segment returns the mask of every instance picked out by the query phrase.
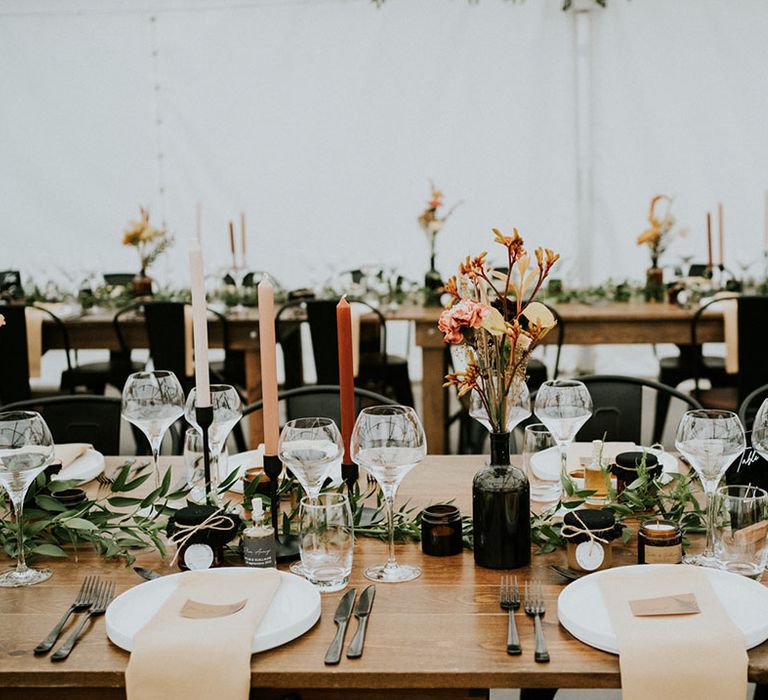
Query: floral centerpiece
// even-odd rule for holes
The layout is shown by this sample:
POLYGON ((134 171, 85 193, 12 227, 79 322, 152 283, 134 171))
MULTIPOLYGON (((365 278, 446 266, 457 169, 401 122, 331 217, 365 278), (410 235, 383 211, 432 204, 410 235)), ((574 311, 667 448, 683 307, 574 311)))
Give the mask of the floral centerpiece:
POLYGON ((139 220, 130 222, 123 234, 123 245, 135 247, 138 252, 140 263, 140 272, 133 280, 134 294, 151 294, 152 288, 152 280, 147 274, 147 268, 163 253, 172 245, 173 239, 164 228, 156 228, 150 223, 148 210, 141 207, 139 220))
POLYGON ((666 195, 656 195, 651 200, 648 217, 649 227, 640 234, 637 239, 637 245, 647 245, 651 256, 651 266, 647 271, 645 295, 647 301, 664 301, 663 270, 658 266, 661 255, 665 252, 675 235, 673 229, 676 220, 671 213, 671 207, 672 199, 666 195), (665 204, 663 211, 659 211, 661 204, 665 204))
POLYGON ((456 203, 445 213, 441 215, 441 210, 444 206, 443 197, 443 192, 430 183, 431 193, 425 209, 418 217, 418 222, 427 237, 430 248, 430 268, 425 277, 426 300, 426 306, 438 306, 442 289, 442 279, 435 266, 436 256, 436 240, 446 221, 461 202, 456 203))
POLYGON ((509 432, 516 423, 530 415, 530 403, 525 382, 526 369, 534 347, 555 326, 556 320, 548 307, 534 300, 560 255, 547 248, 536 248, 532 260, 516 228, 512 236, 505 236, 497 229, 493 229, 496 242, 505 249, 507 267, 493 270, 487 265, 486 251, 475 257, 468 257, 460 264, 458 275, 448 280, 444 289, 451 297, 437 324, 445 341, 466 351, 466 367, 446 376, 445 386, 455 386, 460 396, 473 392, 482 404, 482 421, 491 430, 491 464, 480 469, 473 479, 473 513, 474 555, 476 563, 493 568, 517 568, 530 562, 529 486, 523 472, 509 464, 509 432), (509 411, 513 405, 520 409, 515 413, 509 411))

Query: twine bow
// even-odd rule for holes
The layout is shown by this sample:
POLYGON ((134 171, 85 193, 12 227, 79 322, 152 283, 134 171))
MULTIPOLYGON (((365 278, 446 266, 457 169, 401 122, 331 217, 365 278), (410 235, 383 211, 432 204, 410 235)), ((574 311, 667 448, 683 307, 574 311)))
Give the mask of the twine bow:
MULTIPOLYGON (((595 534, 594 531, 590 530, 576 511, 571 511, 573 515, 582 527, 580 528, 570 524, 564 524, 561 530, 561 534, 567 538, 582 534, 587 535, 591 543, 598 542, 605 544, 609 544, 610 540, 607 540, 595 534), (566 529, 569 532, 566 534, 566 529)), ((609 528, 603 528, 598 531, 603 531, 609 528)))
POLYGON ((196 525, 183 525, 175 524, 175 533, 169 537, 177 546, 177 550, 173 558, 170 563, 170 566, 174 566, 182 549, 189 539, 199 531, 206 530, 225 531, 230 529, 232 525, 231 519, 224 514, 224 509, 218 509, 202 522, 196 525))

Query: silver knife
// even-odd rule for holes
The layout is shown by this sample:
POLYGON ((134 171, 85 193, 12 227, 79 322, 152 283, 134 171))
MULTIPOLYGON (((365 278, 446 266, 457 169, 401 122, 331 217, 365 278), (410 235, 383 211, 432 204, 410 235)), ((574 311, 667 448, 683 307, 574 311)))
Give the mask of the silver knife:
POLYGON ((340 661, 347 625, 353 609, 356 593, 356 589, 352 588, 342 597, 336 609, 334 616, 334 621, 337 626, 336 634, 326 653, 325 660, 325 664, 330 665, 338 664, 340 661))
POLYGON ((358 620, 358 627, 347 651, 346 658, 358 658, 362 656, 367 623, 373 604, 376 590, 374 585, 369 585, 363 592, 360 597, 355 612, 355 616, 358 620))

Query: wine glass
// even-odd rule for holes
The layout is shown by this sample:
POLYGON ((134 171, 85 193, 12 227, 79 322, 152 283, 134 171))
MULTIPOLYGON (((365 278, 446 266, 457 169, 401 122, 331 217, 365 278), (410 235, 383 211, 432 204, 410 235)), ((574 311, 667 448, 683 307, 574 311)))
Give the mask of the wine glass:
POLYGON ((396 563, 394 544, 394 502, 398 486, 405 475, 424 459, 427 453, 426 438, 422 425, 415 411, 410 407, 395 405, 367 407, 359 413, 351 438, 351 451, 353 460, 373 475, 381 488, 386 504, 389 534, 388 560, 385 564, 368 567, 364 572, 365 576, 374 581, 393 583, 416 579, 422 572, 417 566, 396 563))
POLYGON ((582 382, 571 379, 557 379, 544 382, 537 391, 534 408, 534 413, 552 434, 558 446, 560 453, 561 474, 567 474, 567 452, 577 433, 592 415, 593 407, 591 396, 587 388, 582 382))
MULTIPOLYGON (((210 468, 211 490, 214 495, 221 479, 220 469, 220 463, 222 452, 229 434, 242 417, 242 403, 239 393, 233 386, 224 384, 211 384, 210 389, 211 404, 213 408, 213 420, 208 430, 208 438, 210 454, 210 468)), ((196 388, 193 388, 188 397, 184 411, 185 418, 198 432, 202 438, 202 430, 197 422, 196 413, 196 388)))
POLYGON ((321 417, 307 417, 292 420, 285 424, 281 433, 278 446, 278 454, 282 463, 286 465, 299 482, 309 498, 310 504, 316 504, 322 487, 333 464, 340 460, 344 450, 342 438, 338 428, 332 419, 321 417))
POLYGON ((135 372, 128 377, 122 393, 122 417, 143 431, 151 446, 156 488, 160 486, 159 452, 163 438, 169 427, 184 414, 184 395, 181 385, 173 372, 162 370, 135 372))
MULTIPOLYGON (((530 399, 529 391, 525 382, 519 379, 514 379, 507 394, 506 409, 506 426, 503 431, 510 432, 521 422, 531 416, 530 399)), ((470 397, 470 416, 483 425, 489 432, 493 430, 486 407, 478 391, 472 390, 470 397)))
POLYGON ((16 587, 29 586, 47 580, 52 574, 51 569, 36 569, 27 567, 25 562, 22 519, 24 498, 31 483, 53 459, 54 445, 51 434, 44 420, 38 413, 23 411, 0 412, 0 482, 7 492, 12 504, 15 515, 17 534, 17 567, 0 575, 0 587, 16 587))
POLYGON ((715 555, 713 544, 714 527, 715 495, 719 482, 730 464, 743 453, 746 446, 744 429, 737 415, 730 411, 715 409, 697 409, 685 413, 678 428, 675 441, 675 447, 688 461, 699 476, 707 498, 706 523, 706 541, 704 553, 696 555, 689 555, 684 558, 685 563, 718 568, 719 562, 715 555))
POLYGON ((755 416, 752 429, 751 439, 752 445, 755 450, 763 459, 768 460, 768 398, 762 403, 755 416))

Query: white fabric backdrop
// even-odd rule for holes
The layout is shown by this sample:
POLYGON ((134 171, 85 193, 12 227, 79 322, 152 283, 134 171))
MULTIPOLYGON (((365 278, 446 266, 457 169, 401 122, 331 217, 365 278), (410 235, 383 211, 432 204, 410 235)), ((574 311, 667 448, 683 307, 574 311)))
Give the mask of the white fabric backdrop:
MULTIPOLYGON (((564 252, 563 277, 575 278, 576 218, 574 127, 574 16, 560 11, 560 1, 389 0, 378 10, 367 0, 146 0, 0 0, 0 229, 4 245, 0 268, 18 267, 40 279, 67 274, 74 279, 90 270, 135 270, 135 257, 118 242, 123 226, 143 203, 177 235, 177 247, 153 270, 156 278, 185 282, 186 240, 193 232, 195 202, 202 202, 204 248, 211 271, 227 261, 226 222, 242 209, 248 215, 252 265, 268 269, 289 287, 320 282, 333 271, 375 261, 392 264, 418 279, 426 268, 427 246, 415 222, 432 178, 445 190, 447 201, 465 200, 441 235, 438 268, 448 273, 461 256, 486 248, 490 226, 519 227, 531 244, 546 244, 564 252)), ((662 191, 675 195, 678 219, 692 231, 669 252, 670 261, 689 250, 704 258, 704 215, 720 198, 726 206, 727 260, 734 267, 737 250, 755 254, 761 250, 763 192, 768 186, 765 116, 768 112, 768 7, 763 0, 726 3, 716 0, 611 0, 608 9, 593 12, 594 278, 642 277, 647 253, 634 245, 651 195, 662 191)))

